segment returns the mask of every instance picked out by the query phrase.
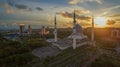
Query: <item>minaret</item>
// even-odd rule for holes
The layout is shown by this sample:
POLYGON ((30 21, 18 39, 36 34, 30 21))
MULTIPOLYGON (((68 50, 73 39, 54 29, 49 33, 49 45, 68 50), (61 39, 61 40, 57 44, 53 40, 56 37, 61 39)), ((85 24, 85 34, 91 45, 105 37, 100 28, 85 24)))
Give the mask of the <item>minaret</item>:
MULTIPOLYGON (((75 29, 76 21, 75 11, 74 10, 73 22, 73 34, 76 33, 76 27, 75 29)), ((76 38, 74 36, 73 41, 73 49, 76 49, 76 38)))
POLYGON ((75 29, 76 21, 75 11, 74 9, 73 20, 73 33, 76 33, 76 27, 75 29))
POLYGON ((94 45, 94 16, 92 16, 92 26, 91 37, 92 45, 94 45))
POLYGON ((32 28, 30 24, 28 27, 28 33, 29 35, 32 34, 32 28))
POLYGON ((57 40, 57 28, 56 30, 57 26, 56 19, 56 15, 55 13, 54 24, 54 33, 55 43, 57 40))

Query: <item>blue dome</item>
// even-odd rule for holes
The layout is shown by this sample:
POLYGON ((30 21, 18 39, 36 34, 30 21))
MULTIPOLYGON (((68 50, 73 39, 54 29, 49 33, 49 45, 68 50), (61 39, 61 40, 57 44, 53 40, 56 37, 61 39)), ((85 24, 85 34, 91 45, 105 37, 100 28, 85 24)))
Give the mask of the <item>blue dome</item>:
POLYGON ((78 24, 75 25, 76 31, 76 33, 82 33, 82 27, 78 24))

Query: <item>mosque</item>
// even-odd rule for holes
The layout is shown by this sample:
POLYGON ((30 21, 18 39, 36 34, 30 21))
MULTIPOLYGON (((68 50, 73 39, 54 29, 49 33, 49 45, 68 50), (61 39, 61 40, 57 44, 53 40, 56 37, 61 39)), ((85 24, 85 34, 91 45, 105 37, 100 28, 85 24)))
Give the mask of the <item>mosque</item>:
POLYGON ((47 39, 46 41, 50 43, 52 43, 52 45, 45 47, 40 48, 33 50, 32 54, 34 54, 34 55, 39 57, 42 58, 49 56, 54 56, 58 55, 61 51, 62 50, 64 50, 70 47, 73 47, 73 49, 77 49, 75 48, 82 46, 83 45, 92 44, 90 43, 95 44, 93 43, 94 41, 94 23, 92 18, 92 32, 90 33, 92 33, 91 37, 91 41, 89 40, 87 36, 84 35, 82 31, 82 27, 78 24, 76 22, 75 12, 74 11, 73 24, 73 30, 71 34, 71 36, 70 34, 67 38, 61 39, 57 38, 57 27, 56 16, 55 14, 54 23, 54 39, 47 39))
MULTIPOLYGON (((57 35, 57 30, 56 23, 57 25, 56 21, 56 17, 55 15, 54 26, 55 24, 54 31, 54 38, 55 36, 54 40, 50 40, 53 41, 52 44, 62 50, 66 49, 67 48, 72 46, 73 48, 74 49, 75 49, 80 46, 87 44, 88 44, 89 40, 87 36, 83 34, 82 29, 82 27, 78 24, 76 23, 76 19, 75 12, 74 10, 73 24, 73 30, 71 34, 71 36, 70 34, 67 38, 61 39, 58 40, 57 35)), ((49 40, 49 42, 50 42, 50 41, 49 40)))

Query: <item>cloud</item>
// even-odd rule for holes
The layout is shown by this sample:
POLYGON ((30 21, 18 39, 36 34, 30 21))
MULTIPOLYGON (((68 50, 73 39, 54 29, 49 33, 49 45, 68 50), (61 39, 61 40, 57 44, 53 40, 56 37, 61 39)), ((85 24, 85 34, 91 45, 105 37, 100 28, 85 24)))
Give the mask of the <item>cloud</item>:
POLYGON ((102 0, 69 0, 69 2, 68 3, 72 5, 75 5, 79 3, 92 2, 96 2, 100 4, 102 4, 102 0))
POLYGON ((27 11, 32 11, 32 8, 30 8, 26 5, 22 4, 15 4, 16 0, 7 0, 7 4, 13 8, 14 7, 18 9, 18 10, 27 11))
POLYGON ((74 5, 78 3, 80 1, 78 0, 70 0, 68 3, 72 5, 74 5))
POLYGON ((112 25, 116 23, 116 21, 114 20, 107 20, 106 24, 108 25, 112 25))
POLYGON ((109 11, 115 9, 120 8, 120 5, 116 5, 118 6, 114 6, 106 9, 105 10, 109 11))
POLYGON ((17 0, 7 0, 7 2, 10 6, 14 6, 14 2, 17 0))
POLYGON ((29 8, 25 5, 21 4, 15 4, 15 7, 18 9, 20 9, 25 10, 29 8))
POLYGON ((42 11, 43 9, 39 7, 37 7, 35 8, 39 11, 42 11))
POLYGON ((120 17, 119 19, 116 19, 116 21, 120 21, 120 17))
POLYGON ((2 7, 6 9, 6 12, 10 14, 10 13, 14 13, 16 11, 13 9, 14 7, 20 10, 31 11, 32 11, 32 9, 27 7, 26 5, 20 4, 15 4, 11 3, 14 1, 12 0, 7 0, 7 3, 3 4, 0 4, 0 7, 2 7))
POLYGON ((117 14, 109 16, 110 17, 120 17, 120 14, 117 14))
MULTIPOLYGON (((28 6, 28 5, 23 4, 19 4, 15 3, 17 1, 15 0, 5 0, 8 2, 4 4, 0 4, 0 8, 1 7, 5 8, 7 13, 14 13, 16 11, 24 12, 25 11, 33 11, 33 8, 28 6)), ((39 7, 34 8, 39 11, 42 11, 43 9, 39 7)))
MULTIPOLYGON (((60 12, 56 14, 60 14, 62 16, 66 18, 73 18, 73 13, 64 12, 60 12)), ((90 21, 90 17, 81 15, 77 15, 76 13, 76 19, 81 20, 90 21)))
POLYGON ((105 16, 111 14, 111 11, 113 14, 112 10, 113 11, 117 9, 120 9, 120 5, 115 5, 117 6, 114 6, 107 8, 101 10, 102 13, 101 16, 105 16))
POLYGON ((10 6, 7 4, 0 4, 0 7, 8 8, 10 6))
POLYGON ((0 4, 0 7, 2 7, 6 9, 6 13, 10 13, 8 14, 14 13, 14 10, 7 4, 0 4))
MULTIPOLYGON (((66 23, 62 24, 64 27, 72 27, 73 26, 73 22, 67 22, 69 23, 64 24, 66 23)), ((82 26, 90 26, 91 24, 87 22, 79 22, 81 23, 76 23, 82 26)))
POLYGON ((14 11, 12 8, 8 8, 7 7, 6 12, 10 14, 15 12, 14 11))
POLYGON ((21 11, 32 11, 32 8, 28 7, 27 5, 19 4, 15 4, 14 7, 21 11))
POLYGON ((89 14, 92 13, 88 10, 75 10, 76 13, 81 14, 89 14))

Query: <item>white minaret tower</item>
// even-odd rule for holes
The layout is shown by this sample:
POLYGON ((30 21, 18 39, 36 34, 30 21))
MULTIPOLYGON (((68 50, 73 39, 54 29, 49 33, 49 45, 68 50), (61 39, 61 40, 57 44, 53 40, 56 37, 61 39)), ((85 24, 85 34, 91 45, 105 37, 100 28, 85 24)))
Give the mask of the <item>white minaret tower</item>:
POLYGON ((54 33, 55 43, 57 40, 57 26, 56 19, 56 15, 55 13, 54 24, 54 33))
MULTIPOLYGON (((74 10, 73 22, 73 34, 76 33, 76 27, 75 29, 76 21, 75 11, 74 10)), ((74 37, 73 40, 73 49, 76 49, 76 37, 74 37)))
POLYGON ((92 16, 92 26, 91 37, 92 45, 94 45, 94 16, 92 16))

